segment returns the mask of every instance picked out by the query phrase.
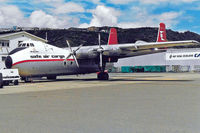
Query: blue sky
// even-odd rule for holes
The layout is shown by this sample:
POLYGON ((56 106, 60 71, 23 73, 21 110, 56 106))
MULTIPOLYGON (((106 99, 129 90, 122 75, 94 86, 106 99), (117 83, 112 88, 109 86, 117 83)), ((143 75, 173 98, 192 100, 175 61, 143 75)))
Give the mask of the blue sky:
POLYGON ((193 32, 200 33, 200 0, 175 0, 171 1, 167 0, 83 0, 85 1, 77 0, 14 0, 0 0, 0 24, 1 22, 0 28, 16 26, 31 27, 39 27, 60 28, 79 27, 83 28, 93 26, 114 26, 124 28, 151 27, 157 27, 160 22, 164 22, 167 26, 167 28, 178 31, 183 32, 188 30, 193 32))

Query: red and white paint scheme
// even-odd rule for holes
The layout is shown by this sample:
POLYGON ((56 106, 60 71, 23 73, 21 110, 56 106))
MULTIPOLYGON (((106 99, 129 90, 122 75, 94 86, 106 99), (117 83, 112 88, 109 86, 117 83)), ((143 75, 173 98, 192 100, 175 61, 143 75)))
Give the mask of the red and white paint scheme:
POLYGON ((160 23, 160 26, 158 31, 157 42, 167 42, 166 33, 166 27, 164 23, 160 23))
MULTIPOLYGON (((138 43, 134 43, 111 45, 100 45, 100 34, 99 36, 99 45, 93 46, 84 46, 80 45, 79 47, 71 47, 68 41, 66 41, 68 45, 67 49, 60 48, 44 43, 36 41, 30 41, 32 40, 22 42, 19 47, 10 52, 8 57, 6 58, 5 63, 7 68, 17 68, 21 77, 26 81, 27 78, 36 77, 47 77, 47 79, 56 79, 56 76, 62 75, 66 75, 94 73, 99 72, 97 76, 98 80, 108 80, 110 75, 105 71, 105 67, 107 62, 117 62, 119 58, 123 58, 141 55, 156 53, 165 51, 162 47, 170 47, 177 46, 194 45, 199 44, 198 42, 193 40, 183 41, 161 42, 157 42, 147 43, 147 42, 136 44, 138 43), (162 49, 155 50, 155 48, 160 48, 162 49)), ((114 32, 114 39, 112 39, 112 35, 110 35, 110 44, 118 43, 116 39, 116 35, 114 32)))

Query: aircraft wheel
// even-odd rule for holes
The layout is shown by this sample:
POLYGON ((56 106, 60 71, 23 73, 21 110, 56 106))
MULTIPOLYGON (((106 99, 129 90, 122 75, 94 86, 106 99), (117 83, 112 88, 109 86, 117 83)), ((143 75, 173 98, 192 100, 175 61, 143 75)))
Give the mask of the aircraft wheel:
POLYGON ((56 76, 52 75, 54 76, 47 76, 47 79, 50 80, 56 80, 56 76))
POLYGON ((28 83, 32 81, 27 77, 21 77, 21 80, 24 80, 25 83, 28 83))
POLYGON ((19 84, 18 80, 14 80, 14 83, 12 84, 17 85, 19 84))
POLYGON ((97 79, 100 80, 102 79, 102 73, 101 72, 97 74, 97 79))
POLYGON ((107 72, 101 72, 97 74, 98 81, 99 80, 108 80, 109 78, 109 76, 107 72))
POLYGON ((26 76, 24 79, 25 84, 26 83, 30 82, 30 81, 26 76))
POLYGON ((109 76, 107 72, 104 72, 103 75, 103 80, 108 80, 109 78, 109 76))

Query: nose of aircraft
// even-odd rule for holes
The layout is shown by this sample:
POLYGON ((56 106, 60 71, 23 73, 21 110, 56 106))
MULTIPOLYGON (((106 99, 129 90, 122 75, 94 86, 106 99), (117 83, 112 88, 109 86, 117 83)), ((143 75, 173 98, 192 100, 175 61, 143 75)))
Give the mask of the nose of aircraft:
POLYGON ((6 68, 11 68, 13 63, 12 58, 9 56, 8 55, 5 61, 6 68))

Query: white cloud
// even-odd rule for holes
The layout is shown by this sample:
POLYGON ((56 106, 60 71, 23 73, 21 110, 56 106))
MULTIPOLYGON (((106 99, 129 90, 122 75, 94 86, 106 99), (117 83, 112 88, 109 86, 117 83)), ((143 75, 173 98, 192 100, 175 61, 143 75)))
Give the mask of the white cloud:
POLYGON ((100 3, 100 0, 87 0, 90 1, 93 3, 98 4, 100 3))
POLYGON ((80 27, 85 27, 96 26, 100 27, 98 26, 116 26, 117 24, 118 18, 117 18, 120 14, 120 12, 113 8, 108 7, 101 5, 100 5, 95 8, 97 9, 91 10, 90 11, 92 14, 92 19, 90 23, 91 24, 87 24, 85 23, 80 25, 80 27))
POLYGON ((126 4, 130 2, 137 1, 135 0, 107 0, 110 2, 116 4, 126 4))
POLYGON ((164 3, 179 4, 184 2, 187 3, 191 3, 199 0, 110 0, 108 1, 114 4, 127 4, 131 2, 139 2, 145 4, 157 4, 164 3))
POLYGON ((170 27, 173 25, 177 24, 178 22, 177 18, 183 14, 180 12, 164 12, 166 13, 162 13, 161 15, 157 15, 154 17, 157 17, 159 21, 161 21, 167 23, 169 26, 170 27))
POLYGON ((121 22, 117 25, 120 27, 124 28, 128 28, 145 27, 153 27, 157 26, 160 22, 164 22, 168 27, 172 27, 178 23, 179 23, 179 18, 182 14, 182 12, 166 12, 159 14, 150 14, 145 7, 144 9, 138 7, 134 7, 132 10, 133 14, 130 15, 130 16, 126 16, 128 14, 125 14, 125 18, 126 17, 130 17, 132 15, 134 14, 133 18, 135 18, 131 21, 121 22))
POLYGON ((150 4, 154 4, 167 3, 175 4, 179 4, 184 2, 185 3, 191 3, 196 1, 198 0, 171 0, 173 1, 165 0, 138 0, 141 2, 139 3, 150 4))
MULTIPOLYGON (((73 17, 66 15, 68 14, 62 15, 58 15, 47 13, 46 12, 42 10, 38 10, 34 11, 27 17, 25 17, 25 13, 20 10, 17 6, 11 5, 6 5, 6 4, 0 8, 0 22, 1 26, 0 27, 10 27, 14 26, 29 27, 41 27, 60 28, 67 28, 71 26, 78 26, 80 21, 78 17, 73 17)), ((54 2, 57 0, 43 0, 44 3, 44 1, 49 2, 54 2)), ((72 4, 72 8, 74 7, 72 4)), ((69 10, 68 12, 70 12, 69 10)), ((61 0, 60 1, 61 3, 61 0)))
POLYGON ((63 2, 63 0, 40 0, 40 2, 63 2))
POLYGON ((93 17, 89 23, 90 24, 84 23, 79 26, 79 27, 83 28, 87 27, 96 26, 98 27, 103 26, 117 26, 123 28, 128 28, 147 27, 157 27, 160 22, 165 22, 168 27, 172 27, 178 23, 180 22, 177 19, 183 14, 180 12, 166 12, 159 14, 150 14, 148 10, 146 8, 134 7, 129 11, 130 15, 126 12, 123 13, 123 14, 115 9, 100 5, 102 6, 97 6, 96 9, 89 11, 91 12, 93 17), (125 21, 121 21, 119 22, 120 19, 119 16, 125 18, 125 21), (131 19, 126 19, 129 18, 131 19))
POLYGON ((84 12, 85 11, 83 7, 82 6, 72 2, 68 2, 68 3, 63 4, 57 7, 54 11, 56 14, 61 14, 75 12, 84 12))
POLYGON ((58 4, 64 3, 64 0, 40 0, 38 1, 31 1, 34 3, 40 3, 48 5, 55 6, 58 4))
POLYGON ((6 5, 8 6, 4 6, 0 8, 0 22, 1 26, 6 27, 10 26, 10 25, 14 26, 12 25, 23 25, 25 23, 26 19, 24 19, 24 15, 23 14, 19 9, 18 7, 10 5, 6 5))
MULTIPOLYGON (((63 0, 40 0, 42 1, 33 2, 38 4, 42 2, 50 5, 50 9, 48 6, 43 9, 34 11, 27 17, 25 17, 25 13, 22 12, 17 6, 5 5, 0 8, 0 19, 1 27, 10 27, 15 25, 20 26, 29 26, 58 28, 67 28, 71 26, 75 27, 77 26, 82 27, 99 26, 118 26, 124 28, 130 28, 151 26, 157 26, 161 22, 165 22, 168 27, 172 27, 178 23, 179 23, 182 12, 166 12, 159 14, 151 14, 152 9, 146 8, 147 6, 134 7, 130 10, 128 9, 124 11, 120 11, 117 9, 100 4, 100 0, 92 0, 93 3, 99 3, 95 9, 85 11, 84 7, 80 3, 68 2, 67 3, 63 0), (80 24, 80 18, 83 18, 85 12, 93 14, 92 15, 90 22, 86 23, 80 24), (72 12, 79 12, 83 14, 77 16, 68 16, 68 13, 72 12), (49 8, 46 10, 44 9, 49 8)), ((114 2, 119 3, 138 1, 149 3, 150 2, 153 4, 150 0, 109 0, 114 2)), ((195 1, 197 0, 173 0, 176 1, 188 2, 195 1)), ((165 2, 168 0, 155 0, 153 2, 165 2)), ((6 0, 0 0, 1 2, 6 0)), ((88 15, 84 17, 89 17, 88 15)))
POLYGON ((44 12, 40 10, 41 11, 35 11, 30 15, 29 22, 30 22, 29 26, 42 27, 60 28, 63 28, 68 26, 69 25, 69 21, 71 20, 65 18, 61 18, 47 14, 44 12))

